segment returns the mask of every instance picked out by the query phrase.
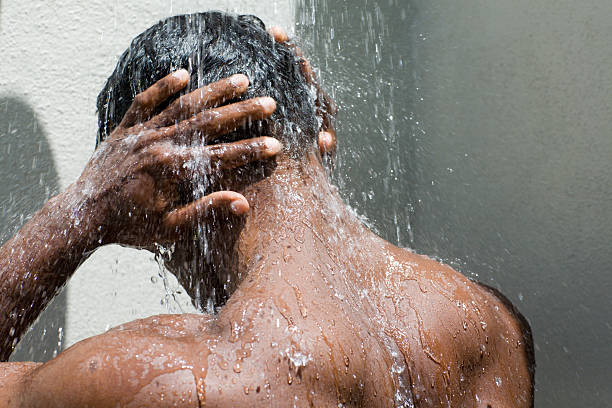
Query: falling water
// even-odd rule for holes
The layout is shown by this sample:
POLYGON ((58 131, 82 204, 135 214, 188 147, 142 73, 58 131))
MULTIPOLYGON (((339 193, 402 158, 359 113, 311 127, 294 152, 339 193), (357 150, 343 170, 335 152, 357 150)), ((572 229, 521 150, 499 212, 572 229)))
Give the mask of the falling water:
POLYGON ((408 37, 413 9, 411 2, 394 0, 381 2, 362 0, 350 1, 298 0, 296 24, 298 41, 318 71, 323 87, 338 104, 338 150, 333 180, 339 187, 346 201, 361 214, 366 215, 370 225, 385 238, 401 246, 410 246, 413 240, 410 221, 413 213, 413 200, 407 187, 414 176, 411 166, 414 147, 420 136, 419 122, 414 117, 414 84, 411 69, 412 51, 408 37))
MULTIPOLYGON (((337 134, 338 151, 332 176, 333 182, 338 186, 345 201, 364 217, 364 222, 373 230, 390 241, 401 246, 410 246, 413 240, 410 221, 413 214, 412 198, 408 189, 412 173, 411 158, 414 153, 411 149, 422 133, 414 113, 415 100, 406 96, 415 94, 410 62, 412 57, 410 42, 397 40, 406 38, 410 26, 413 9, 409 2, 393 0, 382 2, 364 0, 352 1, 298 0, 296 23, 297 40, 317 72, 323 87, 338 104, 337 134)), ((393 340, 387 339, 384 344, 394 361, 390 369, 396 389, 394 399, 396 407, 414 407, 414 398, 406 379, 406 363, 393 340)), ((388 337, 383 332, 389 328, 381 327, 381 338, 388 337)))

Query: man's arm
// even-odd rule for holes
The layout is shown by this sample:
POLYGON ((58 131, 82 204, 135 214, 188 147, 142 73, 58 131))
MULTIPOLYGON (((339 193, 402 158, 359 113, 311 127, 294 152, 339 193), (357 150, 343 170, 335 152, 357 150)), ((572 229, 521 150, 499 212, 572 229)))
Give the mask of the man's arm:
POLYGON ((280 144, 272 138, 258 138, 227 144, 187 148, 188 143, 204 139, 204 144, 212 138, 231 131, 250 119, 257 120, 269 116, 275 109, 274 101, 269 98, 257 98, 229 105, 216 107, 247 91, 248 79, 243 75, 235 75, 182 96, 157 115, 151 115, 155 108, 186 85, 190 75, 183 70, 164 78, 137 96, 120 125, 96 151, 80 178, 64 192, 48 201, 19 232, 0 249, 0 361, 6 361, 24 332, 83 261, 99 246, 112 243, 148 248, 155 242, 172 242, 197 221, 205 222, 212 208, 224 208, 237 215, 246 213, 249 207, 243 195, 228 191, 215 192, 191 203, 180 202, 178 185, 190 183, 194 176, 212 174, 219 168, 230 168, 273 156, 280 150, 280 144), (209 163, 195 168, 185 165, 193 162, 209 163))
POLYGON ((85 214, 92 212, 91 205, 75 185, 48 201, 19 232, 0 249, 0 340, 0 361, 6 361, 23 333, 36 318, 79 265, 98 244, 99 232, 95 230, 96 220, 95 214, 85 214))
POLYGON ((19 394, 19 390, 23 379, 42 363, 24 362, 18 363, 0 363, 0 408, 16 406, 16 398, 19 394))
MULTIPOLYGON (((0 363, 0 369, 9 375, 0 375, 0 408, 71 407, 183 407, 196 408, 200 407, 195 375, 198 368, 194 363, 198 357, 196 345, 193 340, 180 336, 159 335, 158 329, 174 330, 186 321, 194 320, 200 321, 202 316, 183 316, 162 315, 128 323, 123 327, 113 329, 103 334, 81 341, 63 352, 54 359, 44 364, 26 363, 0 363)), ((199 338, 203 341, 214 338, 204 331, 199 338)))

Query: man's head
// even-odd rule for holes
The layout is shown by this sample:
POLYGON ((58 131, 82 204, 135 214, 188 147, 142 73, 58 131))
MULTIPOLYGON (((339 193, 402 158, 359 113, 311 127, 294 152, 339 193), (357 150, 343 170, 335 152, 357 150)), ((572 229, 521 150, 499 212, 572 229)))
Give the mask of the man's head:
MULTIPOLYGON (((260 20, 252 16, 235 16, 217 12, 208 12, 173 17, 163 20, 135 38, 119 60, 116 68, 98 97, 99 125, 98 143, 106 138, 122 120, 135 96, 168 74, 181 68, 188 70, 192 80, 185 89, 185 93, 234 74, 245 74, 250 80, 249 90, 238 99, 266 96, 274 98, 277 106, 275 113, 266 120, 251 123, 217 141, 227 141, 262 136, 273 136, 282 141, 286 151, 294 158, 305 157, 308 150, 317 149, 315 141, 319 130, 329 124, 331 113, 329 100, 314 81, 314 76, 303 59, 299 58, 290 46, 275 42, 260 20)), ((181 282, 198 307, 204 307, 210 302, 219 305, 227 299, 231 283, 222 273, 232 267, 232 238, 240 228, 240 221, 232 223, 216 219, 214 225, 201 225, 193 231, 193 235, 174 243, 172 251, 163 251, 162 259, 168 268, 181 282)), ((262 166, 251 177, 264 177, 262 166)))
POLYGON ((315 102, 317 95, 302 73, 300 60, 288 46, 275 43, 260 20, 252 16, 234 16, 219 12, 208 12, 171 17, 160 22, 136 37, 120 58, 116 68, 98 97, 99 126, 98 143, 106 138, 120 122, 135 96, 171 72, 181 68, 187 69, 191 74, 191 81, 184 92, 188 92, 233 74, 241 73, 247 75, 250 81, 249 91, 238 99, 247 99, 258 96, 270 96, 276 100, 277 110, 269 119, 252 123, 224 138, 230 140, 266 135, 279 138, 290 152, 297 155, 313 145, 321 123, 316 114, 315 102))

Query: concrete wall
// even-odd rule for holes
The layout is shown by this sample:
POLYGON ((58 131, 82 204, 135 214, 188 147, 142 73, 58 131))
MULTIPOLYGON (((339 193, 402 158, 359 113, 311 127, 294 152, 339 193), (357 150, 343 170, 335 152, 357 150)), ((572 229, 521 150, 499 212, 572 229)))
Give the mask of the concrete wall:
MULTIPOLYGON (((0 242, 4 242, 48 196, 76 180, 94 149, 97 125, 95 98, 114 67, 118 57, 127 47, 132 38, 162 18, 179 13, 217 9, 258 15, 268 24, 275 23, 292 30, 295 14, 289 0, 230 0, 226 1, 166 0, 127 1, 89 0, 37 0, 24 3, 16 0, 2 0, 0 4, 0 54, 3 60, 0 66, 0 206, 0 242)), ((105 247, 98 251, 80 268, 64 291, 45 312, 36 326, 21 343, 14 359, 46 360, 59 350, 81 339, 101 332, 119 323, 158 313, 193 309, 185 295, 168 296, 162 279, 158 277, 159 269, 149 253, 116 247, 105 247)), ((170 292, 178 290, 175 283, 169 282, 170 292)))

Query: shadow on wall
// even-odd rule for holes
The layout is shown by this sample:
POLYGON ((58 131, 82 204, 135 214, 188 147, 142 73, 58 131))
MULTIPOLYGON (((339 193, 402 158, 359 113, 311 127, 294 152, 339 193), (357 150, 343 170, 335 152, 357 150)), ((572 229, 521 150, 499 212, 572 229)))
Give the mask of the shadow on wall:
MULTIPOLYGON (((6 242, 50 197, 58 192, 59 185, 51 151, 44 130, 38 121, 35 113, 26 102, 17 97, 0 96, 0 186, 0 244, 6 242)), ((65 322, 66 296, 62 291, 51 303, 24 337, 11 357, 11 361, 46 361, 53 357, 54 353, 60 351, 63 326, 65 322)))

